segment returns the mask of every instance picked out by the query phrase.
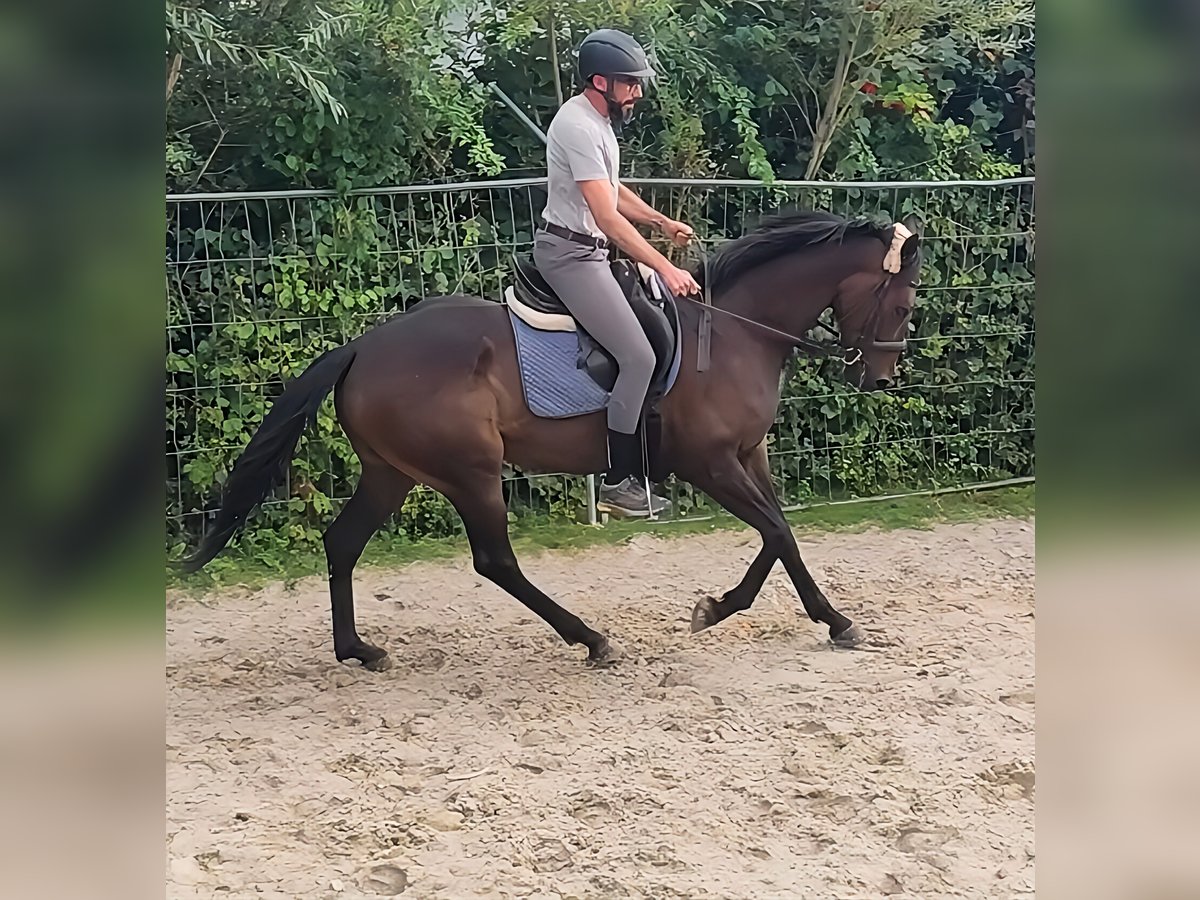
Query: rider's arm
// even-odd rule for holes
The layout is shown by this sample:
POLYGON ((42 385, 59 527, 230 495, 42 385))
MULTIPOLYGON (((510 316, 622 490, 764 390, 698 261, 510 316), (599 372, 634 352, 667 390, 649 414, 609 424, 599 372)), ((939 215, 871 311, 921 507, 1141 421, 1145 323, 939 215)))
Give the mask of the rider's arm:
POLYGON ((636 224, 645 224, 661 232, 670 218, 659 212, 645 202, 633 191, 620 183, 617 205, 618 210, 625 218, 636 224))
POLYGON ((577 181, 577 183, 599 229, 628 255, 659 272, 673 268, 672 264, 657 250, 645 240, 632 223, 618 210, 618 206, 613 200, 611 183, 606 179, 577 181))

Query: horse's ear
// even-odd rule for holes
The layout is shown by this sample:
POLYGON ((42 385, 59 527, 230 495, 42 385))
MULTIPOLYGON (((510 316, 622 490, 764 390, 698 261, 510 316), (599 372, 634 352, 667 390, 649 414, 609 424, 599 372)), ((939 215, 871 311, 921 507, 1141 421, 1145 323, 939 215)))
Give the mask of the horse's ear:
POLYGON ((901 249, 901 264, 906 266, 912 263, 918 255, 920 242, 923 232, 923 223, 917 216, 910 214, 905 216, 901 223, 911 232, 911 236, 906 239, 901 249))

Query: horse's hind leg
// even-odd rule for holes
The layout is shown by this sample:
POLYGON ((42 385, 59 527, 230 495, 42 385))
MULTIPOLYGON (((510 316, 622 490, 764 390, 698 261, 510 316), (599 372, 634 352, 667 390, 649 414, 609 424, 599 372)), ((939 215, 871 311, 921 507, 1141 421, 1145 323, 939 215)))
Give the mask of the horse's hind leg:
POLYGON ((355 623, 352 578, 353 569, 370 539, 392 513, 399 509, 415 483, 409 476, 381 462, 368 463, 364 459, 362 476, 352 497, 323 535, 328 564, 334 648, 337 660, 358 659, 366 668, 380 670, 391 665, 386 651, 363 640, 357 634, 355 623))
POLYGON ((520 569, 508 535, 507 507, 504 501, 499 471, 468 470, 447 487, 446 493, 464 522, 471 548, 476 571, 506 591, 549 624, 568 645, 584 644, 589 650, 588 662, 601 665, 614 663, 623 655, 616 642, 591 629, 578 617, 559 605, 530 582, 520 569))

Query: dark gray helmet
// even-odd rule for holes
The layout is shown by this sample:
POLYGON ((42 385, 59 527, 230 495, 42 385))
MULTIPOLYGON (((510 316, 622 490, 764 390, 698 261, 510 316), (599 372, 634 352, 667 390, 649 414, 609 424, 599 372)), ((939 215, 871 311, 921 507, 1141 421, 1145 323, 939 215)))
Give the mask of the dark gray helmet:
POLYGON ((640 44, 630 35, 615 29, 602 29, 590 33, 580 45, 578 56, 578 71, 581 83, 589 85, 593 75, 637 77, 644 80, 654 78, 656 74, 640 44))
POLYGON ((644 89, 648 81, 657 76, 650 64, 647 55, 639 43, 629 35, 616 29, 600 29, 589 34, 580 45, 578 55, 578 73, 581 84, 591 87, 591 78, 596 75, 605 76, 608 82, 604 94, 607 104, 609 116, 615 131, 620 134, 623 126, 632 120, 633 112, 632 105, 623 109, 615 100, 612 81, 614 77, 638 78, 644 89))

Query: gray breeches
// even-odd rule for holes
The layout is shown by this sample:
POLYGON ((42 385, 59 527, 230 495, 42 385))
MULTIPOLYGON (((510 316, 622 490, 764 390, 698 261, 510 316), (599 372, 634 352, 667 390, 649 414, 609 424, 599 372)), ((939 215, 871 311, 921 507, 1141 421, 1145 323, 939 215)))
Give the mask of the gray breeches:
POLYGON ((655 366, 655 355, 648 339, 610 270, 607 250, 595 249, 540 231, 536 236, 533 257, 537 268, 583 328, 613 356, 618 366, 618 376, 611 392, 607 410, 609 428, 627 434, 634 434, 655 366))

